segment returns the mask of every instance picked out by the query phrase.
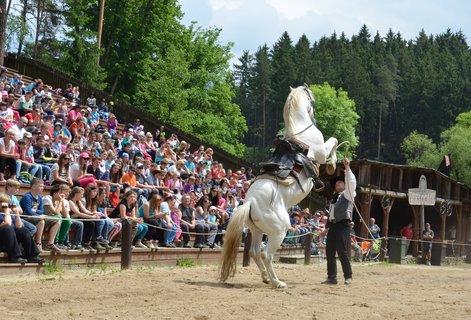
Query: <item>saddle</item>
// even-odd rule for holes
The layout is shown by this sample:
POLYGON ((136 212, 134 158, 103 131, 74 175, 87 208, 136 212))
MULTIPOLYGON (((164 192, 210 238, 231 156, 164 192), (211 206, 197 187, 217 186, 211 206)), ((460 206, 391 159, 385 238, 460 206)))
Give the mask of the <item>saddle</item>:
POLYGON ((293 140, 289 140, 278 135, 274 142, 275 149, 272 157, 268 161, 260 163, 261 171, 260 169, 260 174, 266 174, 284 180, 291 176, 295 178, 301 187, 298 177, 300 172, 303 170, 309 178, 318 178, 318 166, 315 166, 311 160, 307 158, 309 147, 305 144, 299 141, 293 140))

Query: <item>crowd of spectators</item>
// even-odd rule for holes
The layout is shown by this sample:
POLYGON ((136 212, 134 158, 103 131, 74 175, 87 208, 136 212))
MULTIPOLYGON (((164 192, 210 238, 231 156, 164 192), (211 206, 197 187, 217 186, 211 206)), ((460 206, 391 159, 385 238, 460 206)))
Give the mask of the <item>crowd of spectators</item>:
MULTIPOLYGON (((232 213, 242 202, 253 178, 252 169, 242 167, 234 172, 213 159, 213 150, 202 145, 193 151, 190 144, 169 133, 162 126, 154 132, 147 131, 138 119, 121 130, 111 102, 96 98, 93 94, 86 98, 80 96, 80 89, 70 84, 64 90, 54 89, 38 79, 26 85, 17 74, 7 78, 5 69, 0 72, 0 91, 2 95, 0 105, 0 181, 6 181, 5 193, 10 199, 4 209, 10 215, 21 215, 21 228, 27 230, 38 251, 45 250, 59 251, 71 249, 87 249, 110 250, 119 242, 121 226, 120 219, 127 218, 133 221, 133 246, 138 247, 177 246, 190 247, 190 233, 196 233, 193 244, 197 248, 217 248, 223 244, 223 231, 232 213), (30 184, 30 190, 19 201, 15 198, 21 183, 30 184), (50 186, 49 195, 43 196, 45 186, 50 186), (43 233, 47 233, 47 240, 43 242, 43 233)), ((15 223, 9 219, 0 223, 15 231, 15 223)), ((4 248, 5 236, 0 231, 0 250, 11 252, 4 248)), ((8 255, 13 261, 20 257, 8 255)))
POLYGON ((326 242, 328 215, 323 210, 318 210, 311 214, 309 208, 302 209, 297 205, 289 209, 290 220, 291 226, 288 231, 287 235, 283 241, 282 245, 285 246, 301 244, 304 244, 304 235, 308 233, 313 233, 313 242, 311 245, 311 253, 317 255, 319 252, 319 247, 325 246, 326 242))

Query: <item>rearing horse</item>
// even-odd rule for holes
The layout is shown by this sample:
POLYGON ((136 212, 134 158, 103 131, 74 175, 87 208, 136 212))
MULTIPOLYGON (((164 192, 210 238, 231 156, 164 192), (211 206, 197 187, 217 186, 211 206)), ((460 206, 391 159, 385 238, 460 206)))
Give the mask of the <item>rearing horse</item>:
MULTIPOLYGON (((254 260, 260 270, 263 283, 271 283, 272 287, 277 288, 288 287, 284 282, 280 281, 275 273, 272 262, 275 253, 280 246, 288 230, 291 226, 287 209, 304 199, 313 187, 314 183, 312 178, 307 176, 303 169, 298 176, 298 182, 287 185, 280 183, 274 179, 264 178, 256 179, 247 192, 244 204, 239 206, 231 218, 226 232, 219 277, 222 282, 235 275, 236 268, 236 258, 241 241, 243 228, 246 224, 252 233, 252 242, 250 250, 250 255, 254 260), (268 235, 268 240, 266 246, 262 248, 262 237, 264 233, 268 235)), ((283 115, 286 129, 285 138, 298 140, 309 146, 308 157, 321 163, 327 163, 333 172, 335 168, 337 139, 331 137, 325 144, 322 134, 315 124, 314 115, 314 97, 308 86, 304 85, 291 90, 284 107, 283 115)))

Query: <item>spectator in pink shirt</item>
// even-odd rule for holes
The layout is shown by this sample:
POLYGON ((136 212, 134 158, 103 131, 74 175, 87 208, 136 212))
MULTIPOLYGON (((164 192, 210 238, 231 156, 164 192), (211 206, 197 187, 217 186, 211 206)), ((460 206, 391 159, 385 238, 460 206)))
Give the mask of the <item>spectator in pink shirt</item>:
POLYGON ((71 126, 70 125, 78 120, 78 118, 82 118, 82 114, 80 110, 80 105, 76 104, 71 106, 73 107, 72 108, 67 115, 67 120, 66 122, 67 126, 71 126))

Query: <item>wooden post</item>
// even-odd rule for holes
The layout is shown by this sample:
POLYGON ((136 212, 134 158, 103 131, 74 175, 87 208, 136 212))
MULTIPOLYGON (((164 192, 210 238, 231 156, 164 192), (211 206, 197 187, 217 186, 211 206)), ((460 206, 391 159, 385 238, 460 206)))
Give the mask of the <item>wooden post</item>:
POLYGON ((304 263, 305 265, 309 265, 311 260, 311 245, 313 240, 313 236, 312 232, 308 232, 304 237, 304 263))
POLYGON ((132 224, 131 220, 127 219, 121 219, 122 226, 121 245, 121 269, 123 270, 131 268, 132 256, 132 224))
MULTIPOLYGON (((359 198, 360 200, 360 204, 361 212, 360 214, 367 225, 370 217, 370 213, 371 203, 372 197, 370 193, 362 193, 359 198)), ((368 238, 368 233, 367 226, 364 225, 366 224, 361 223, 360 234, 360 236, 364 238, 368 238)))
POLYGON ((250 255, 249 253, 251 245, 252 239, 252 234, 250 230, 248 230, 247 233, 244 244, 243 261, 243 267, 246 267, 250 265, 250 255))
POLYGON ((440 214, 441 221, 440 230, 440 239, 443 243, 445 241, 446 235, 446 219, 447 215, 445 214, 440 214))
MULTIPOLYGON (((392 208, 394 202, 394 198, 389 198, 389 201, 385 198, 389 196, 384 195, 381 201, 383 212, 383 213, 382 236, 386 238, 388 237, 389 229, 389 220, 390 212, 392 208)), ((387 246, 387 239, 383 239, 382 243, 381 244, 380 261, 384 261, 384 258, 387 246)))
MULTIPOLYGON (((412 205, 413 217, 414 236, 413 239, 415 240, 419 240, 420 238, 419 224, 420 224, 419 214, 416 207, 412 205)), ((412 253, 413 257, 417 257, 418 256, 419 246, 419 242, 417 241, 413 241, 412 244, 412 253)))
MULTIPOLYGON (((456 241, 459 243, 467 243, 464 232, 466 230, 467 226, 465 219, 463 219, 463 205, 458 205, 460 206, 456 206, 457 223, 456 224, 456 241)), ((460 244, 457 248, 457 250, 456 255, 461 256, 464 246, 460 244)))
MULTIPOLYGON (((104 12, 105 0, 99 0, 100 9, 99 14, 98 28, 97 41, 97 45, 99 51, 101 47, 102 35, 103 26, 104 12)), ((100 58, 100 54, 98 54, 98 63, 99 65, 100 58)))

